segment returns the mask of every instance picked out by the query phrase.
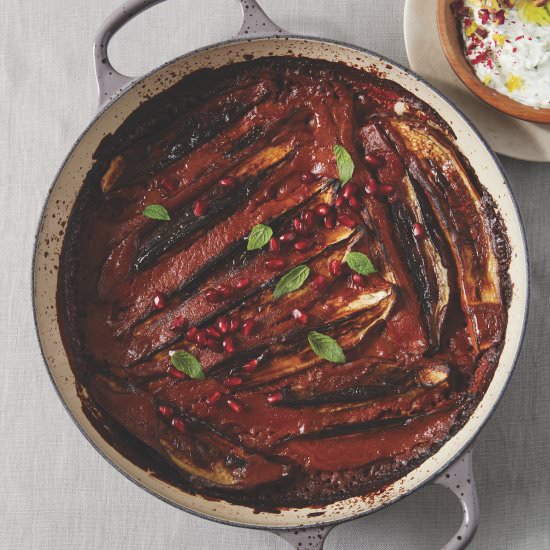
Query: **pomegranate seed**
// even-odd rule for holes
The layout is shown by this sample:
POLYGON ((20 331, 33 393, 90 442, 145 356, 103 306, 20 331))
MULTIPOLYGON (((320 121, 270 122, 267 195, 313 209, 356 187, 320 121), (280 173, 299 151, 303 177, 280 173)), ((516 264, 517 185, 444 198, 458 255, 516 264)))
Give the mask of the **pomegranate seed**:
POLYGON ((230 333, 234 333, 239 329, 240 325, 241 324, 239 319, 235 318, 236 319, 231 319, 230 323, 230 327, 229 331, 230 333))
POLYGON ((426 233, 425 229, 423 225, 419 223, 415 223, 413 226, 413 234, 416 238, 420 239, 425 237, 426 233))
POLYGON ((349 182, 343 186, 342 190, 341 195, 345 200, 349 200, 354 194, 356 190, 354 185, 349 182))
POLYGON ((170 366, 167 371, 168 375, 174 378, 181 379, 185 378, 186 377, 185 373, 179 371, 172 366, 170 366))
POLYGON ((206 214, 208 210, 208 205, 206 201, 201 199, 200 199, 196 201, 195 202, 193 206, 193 212, 195 216, 200 217, 206 214))
POLYGON ((233 293, 233 289, 230 285, 226 284, 223 284, 218 287, 218 292, 222 294, 224 298, 229 298, 233 293))
POLYGON ((390 184, 383 184, 378 187, 377 193, 381 196, 386 196, 392 193, 394 189, 394 187, 390 184))
POLYGON ((279 240, 283 243, 289 243, 295 240, 296 236, 296 233, 292 232, 287 232, 282 234, 279 238, 279 240))
POLYGON ((342 264, 339 260, 335 259, 334 259, 330 261, 329 266, 329 270, 331 274, 335 277, 341 276, 342 272, 342 264))
POLYGON ((367 183, 365 187, 365 193, 373 195, 377 194, 378 189, 378 185, 376 181, 373 177, 369 177, 367 183))
POLYGON ((213 351, 217 352, 221 352, 222 348, 221 343, 217 340, 213 338, 207 338, 205 342, 206 347, 213 351))
POLYGON ((232 337, 231 336, 227 336, 223 341, 223 347, 226 353, 234 353, 236 349, 236 346, 234 341, 232 337))
POLYGON ((292 313, 293 318, 295 319, 302 324, 305 325, 308 323, 309 319, 308 315, 305 313, 298 309, 294 309, 292 313))
POLYGON ((356 196, 351 196, 348 201, 349 206, 353 211, 358 212, 360 211, 362 207, 361 203, 356 196))
POLYGON ((312 246, 313 242, 313 239, 300 239, 294 243, 294 249, 298 250, 299 251, 303 251, 308 249, 312 246))
POLYGON ((482 24, 486 24, 490 17, 490 14, 488 9, 480 9, 478 12, 479 18, 480 16, 481 22, 482 24))
POLYGON ((217 321, 217 324, 218 328, 222 334, 225 334, 229 332, 230 328, 230 322, 228 318, 223 316, 220 316, 217 321))
POLYGON ((223 187, 227 189, 232 189, 236 186, 237 180, 235 177, 229 176, 224 178, 220 179, 218 183, 223 187))
POLYGON ((269 250, 272 252, 279 252, 281 247, 280 244, 279 240, 273 237, 272 237, 269 242, 269 250))
POLYGON ((166 178, 162 178, 158 183, 160 187, 162 187, 166 192, 170 194, 174 192, 178 188, 178 184, 175 182, 166 178))
POLYGON ((335 227, 336 223, 336 214, 333 212, 329 212, 324 219, 324 224, 325 228, 329 229, 333 229, 335 227))
POLYGON ((168 406, 162 405, 158 407, 159 412, 162 416, 166 418, 170 418, 172 416, 173 412, 172 408, 168 406))
POLYGON ((256 321, 250 318, 245 321, 242 326, 242 331, 244 336, 249 336, 253 334, 256 327, 256 321))
POLYGON ((215 339, 219 339, 222 337, 221 336, 220 332, 213 327, 207 327, 206 329, 206 333, 211 337, 215 339))
POLYGON ((338 215, 337 220, 340 224, 345 226, 351 229, 355 228, 356 224, 355 220, 349 216, 345 214, 342 214, 338 215))
POLYGON ((475 30, 475 33, 479 36, 483 38, 485 38, 488 36, 488 32, 485 28, 479 27, 475 30))
POLYGON ((366 278, 362 275, 355 272, 352 276, 352 280, 354 284, 358 286, 363 288, 367 286, 366 278))
POLYGON ((238 289, 243 289, 249 286, 250 284, 250 279, 246 277, 242 277, 235 283, 235 287, 238 289))
POLYGON ((188 430, 186 430, 186 426, 183 420, 179 418, 175 417, 174 417, 171 422, 172 427, 174 427, 177 431, 181 433, 184 433, 188 430))
POLYGON ((309 209, 305 209, 301 214, 301 220, 307 230, 311 230, 315 225, 315 217, 313 211, 309 209))
POLYGON ((153 302, 155 309, 160 310, 164 308, 165 306, 165 299, 164 294, 158 291, 156 291, 153 297, 153 302))
POLYGON ((284 268, 285 266, 285 262, 283 259, 279 258, 274 258, 266 261, 265 264, 266 267, 271 270, 278 271, 284 268))
POLYGON ((243 408, 244 408, 242 404, 238 401, 234 399, 227 399, 227 404, 234 412, 238 413, 242 412, 243 408))
POLYGON ((382 165, 382 161, 378 158, 371 154, 366 154, 364 158, 365 162, 370 166, 373 168, 378 168, 382 165))
POLYGON ((321 203, 317 205, 316 205, 313 210, 318 216, 323 217, 327 215, 332 210, 330 205, 326 203, 321 203))
POLYGON ((224 297, 223 296, 218 290, 214 289, 207 289, 205 292, 205 296, 208 301, 212 303, 217 303, 223 301, 224 297))
POLYGON ((216 403, 221 397, 221 392, 219 391, 215 391, 208 397, 206 399, 207 404, 211 405, 216 403))
POLYGON ((505 13, 504 9, 499 9, 494 15, 495 22, 499 25, 500 25, 504 24, 505 20, 505 13))
POLYGON ((182 330, 185 325, 187 321, 186 318, 181 315, 179 315, 173 319, 169 327, 171 330, 176 331, 182 330))
POLYGON ((314 174, 310 172, 304 172, 300 177, 301 181, 305 183, 311 184, 317 180, 317 176, 314 174))
POLYGON ((342 195, 340 195, 336 198, 335 203, 335 205, 337 208, 341 207, 344 201, 344 199, 342 195))
POLYGON ((321 290, 325 288, 326 288, 328 282, 326 277, 320 274, 317 274, 312 281, 312 285, 315 290, 321 290))
POLYGON ((224 380, 223 384, 227 387, 235 387, 241 385, 243 381, 242 378, 235 376, 231 377, 229 377, 224 380))
POLYGON ((206 343, 207 338, 206 331, 201 329, 199 331, 198 329, 194 337, 195 342, 200 346, 204 346, 206 343))
POLYGON ((275 404, 281 402, 283 398, 283 394, 281 391, 277 391, 267 396, 267 401, 271 404, 275 404))
POLYGON ((308 230, 305 224, 300 219, 296 218, 293 221, 293 223, 294 227, 297 233, 301 234, 305 234, 308 230))
POLYGON ((244 371, 248 373, 252 372, 256 369, 258 364, 258 360, 257 359, 253 359, 247 363, 242 367, 244 371))
POLYGON ((195 335, 197 334, 198 330, 197 328, 193 326, 187 331, 186 335, 186 339, 189 341, 194 341, 195 335))

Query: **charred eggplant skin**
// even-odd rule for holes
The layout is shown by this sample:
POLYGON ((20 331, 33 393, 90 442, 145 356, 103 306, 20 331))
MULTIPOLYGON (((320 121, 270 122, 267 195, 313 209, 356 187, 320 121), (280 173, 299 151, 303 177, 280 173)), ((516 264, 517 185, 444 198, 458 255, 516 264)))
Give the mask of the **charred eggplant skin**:
POLYGON ((466 163, 445 137, 434 129, 405 120, 392 122, 390 134, 396 147, 402 152, 410 174, 422 188, 452 253, 456 267, 462 306, 473 342, 480 351, 486 350, 502 339, 506 317, 500 267, 509 261, 509 248, 505 246, 498 249, 496 242, 499 237, 490 231, 491 224, 501 225, 501 221, 497 219, 490 224, 485 217, 492 212, 487 211, 484 203, 491 201, 470 174, 466 163), (419 150, 411 151, 413 144, 420 145, 419 150))
POLYGON ((464 423, 480 401, 498 362, 507 322, 509 248, 504 227, 490 197, 454 144, 453 132, 430 107, 389 80, 339 64, 302 58, 269 57, 190 74, 170 89, 147 101, 100 144, 68 225, 59 272, 58 297, 62 335, 76 375, 85 413, 114 446, 136 463, 184 490, 263 509, 321 504, 379 489, 405 474, 437 450, 464 423), (171 219, 157 221, 143 215, 146 205, 163 205, 171 219), (258 246, 246 246, 253 230, 266 236, 258 246))

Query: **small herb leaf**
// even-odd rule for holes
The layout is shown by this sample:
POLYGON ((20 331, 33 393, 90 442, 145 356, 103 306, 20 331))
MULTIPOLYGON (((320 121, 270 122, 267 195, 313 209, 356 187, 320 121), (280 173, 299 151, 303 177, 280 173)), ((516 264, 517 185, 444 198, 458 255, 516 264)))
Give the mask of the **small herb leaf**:
POLYGON ((273 296, 275 300, 284 295, 299 289, 307 279, 310 273, 310 268, 305 265, 299 265, 288 272, 279 280, 274 290, 273 296))
POLYGON ((190 353, 183 351, 170 352, 171 362, 175 369, 186 374, 191 378, 196 379, 204 379, 205 375, 200 362, 190 353))
POLYGON ((269 226, 262 224, 258 224, 253 227, 248 237, 247 250, 256 250, 261 248, 267 244, 271 238, 273 234, 273 230, 269 226))
POLYGON ((311 331, 308 336, 308 342, 313 351, 320 357, 334 363, 344 363, 346 360, 344 353, 342 349, 335 339, 321 333, 315 331, 311 331))
POLYGON ((143 215, 151 219, 159 220, 168 221, 170 220, 170 216, 167 210, 164 206, 156 204, 152 204, 145 207, 143 211, 143 215))
POLYGON ((371 261, 365 254, 358 252, 348 252, 345 257, 346 262, 352 270, 362 275, 369 275, 377 271, 376 270, 371 261))
POLYGON ((334 147, 334 153, 336 160, 339 174, 339 178, 342 184, 346 183, 352 178, 354 170, 354 163, 349 153, 342 145, 336 144, 334 147))

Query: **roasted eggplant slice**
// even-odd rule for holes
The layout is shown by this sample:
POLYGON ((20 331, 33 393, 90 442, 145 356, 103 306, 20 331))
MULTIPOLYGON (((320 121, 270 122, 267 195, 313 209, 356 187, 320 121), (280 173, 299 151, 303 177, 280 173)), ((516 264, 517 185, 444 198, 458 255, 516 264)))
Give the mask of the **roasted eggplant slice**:
POLYGON ((239 488, 247 488, 279 480, 289 474, 289 467, 284 464, 270 462, 261 456, 249 452, 212 432, 203 426, 179 419, 173 424, 180 429, 169 427, 150 396, 131 386, 121 383, 110 377, 99 375, 90 380, 90 393, 101 407, 126 429, 159 452, 166 454, 175 465, 189 475, 197 476, 209 483, 239 488))
MULTIPOLYGON (((195 213, 193 204, 187 205, 173 216, 170 222, 160 225, 141 245, 134 263, 134 270, 139 271, 156 260, 161 255, 180 241, 199 229, 206 230, 219 219, 221 214, 227 216, 234 212, 242 202, 249 198, 258 187, 265 172, 272 170, 292 153, 292 147, 289 145, 269 147, 247 161, 238 170, 236 176, 242 175, 244 179, 238 183, 237 188, 228 194, 223 188, 215 187, 211 192, 197 198, 209 206, 204 215, 199 216, 195 213)), ((233 177, 230 173, 228 177, 233 177)))
POLYGON ((372 123, 363 129, 362 133, 366 146, 370 152, 379 155, 383 153, 387 164, 379 172, 379 179, 382 185, 393 185, 395 189, 388 203, 390 218, 402 253, 419 300, 431 353, 439 348, 442 328, 450 298, 450 288, 449 273, 441 253, 442 241, 437 228, 432 222, 433 217, 429 205, 422 196, 418 195, 416 188, 406 172, 397 153, 389 143, 383 131, 383 124, 372 123), (415 229, 419 234, 415 235, 415 229))
POLYGON ((257 486, 281 480, 289 474, 289 468, 286 464, 272 462, 259 455, 248 452, 238 446, 206 429, 197 428, 197 432, 181 434, 175 430, 167 430, 159 439, 160 444, 172 463, 187 474, 198 477, 204 482, 237 490, 250 489, 257 486))
POLYGON ((503 306, 500 285, 500 268, 493 236, 491 232, 483 202, 483 194, 473 185, 471 175, 447 140, 434 129, 405 120, 391 119, 385 125, 393 129, 389 134, 407 165, 409 172, 422 188, 432 208, 452 252, 458 272, 461 300, 473 341, 480 350, 485 350, 501 338, 503 329, 503 306))
MULTIPOLYGON (((378 290, 370 294, 365 293, 351 304, 344 305, 344 310, 339 313, 345 316, 326 325, 317 328, 336 338, 340 346, 345 350, 358 346, 367 333, 388 317, 396 300, 396 294, 392 287, 382 290, 378 290)), ((307 346, 300 347, 273 346, 270 350, 270 357, 263 358, 261 368, 243 383, 243 388, 255 387, 270 383, 276 380, 293 375, 323 363, 323 359, 318 356, 307 346)))
POLYGON ((103 192, 108 192, 114 189, 128 184, 140 177, 148 176, 162 170, 177 160, 190 153, 204 143, 218 135, 221 130, 240 119, 256 105, 269 97, 269 91, 263 84, 243 90, 235 96, 221 100, 214 99, 187 116, 185 120, 179 119, 160 134, 156 136, 157 142, 153 147, 149 140, 140 140, 115 157, 101 180, 101 188, 103 192))
POLYGON ((230 425, 224 426, 220 419, 224 414, 222 409, 193 405, 193 413, 203 421, 220 427, 227 437, 236 438, 245 446, 258 452, 264 452, 286 440, 294 438, 330 436, 337 432, 367 428, 379 422, 402 422, 428 412, 448 407, 451 402, 448 395, 449 384, 445 381, 428 388, 423 387, 416 380, 413 372, 410 376, 406 377, 392 389, 388 386, 381 391, 380 385, 373 394, 368 393, 368 386, 356 385, 356 394, 342 390, 333 395, 334 401, 321 402, 331 396, 327 394, 320 394, 320 404, 311 399, 306 402, 287 402, 284 397, 275 403, 268 405, 272 412, 263 422, 261 426, 256 426, 254 419, 255 412, 262 402, 266 402, 264 392, 247 390, 237 392, 235 398, 241 403, 243 408, 230 425))
POLYGON ((363 428, 356 428, 355 433, 324 438, 305 438, 291 440, 283 445, 281 451, 282 455, 308 469, 326 471, 354 469, 365 463, 375 463, 383 456, 402 460, 406 460, 417 452, 427 452, 434 435, 444 440, 457 416, 457 411, 452 409, 448 411, 436 412, 430 415, 417 417, 411 421, 398 423, 374 423, 363 428))
MULTIPOLYGON (((343 366, 335 367, 337 371, 332 372, 328 369, 298 382, 293 380, 287 385, 279 384, 283 395, 276 405, 293 407, 314 406, 332 403, 336 404, 362 402, 371 399, 392 394, 401 394, 410 389, 420 385, 429 388, 442 384, 449 378, 450 368, 443 363, 420 365, 405 368, 399 363, 381 363, 373 357, 355 361, 343 366)), ((270 388, 270 392, 276 391, 270 388)))

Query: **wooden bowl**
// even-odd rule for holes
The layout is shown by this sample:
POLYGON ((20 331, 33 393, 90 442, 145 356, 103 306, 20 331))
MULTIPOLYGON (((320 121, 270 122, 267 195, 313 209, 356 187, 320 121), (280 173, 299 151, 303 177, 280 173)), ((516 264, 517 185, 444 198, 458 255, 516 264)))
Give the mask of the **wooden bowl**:
POLYGON ((462 36, 458 23, 451 9, 452 0, 438 0, 437 13, 437 22, 440 39, 446 57, 453 70, 466 87, 480 99, 504 113, 517 118, 538 123, 550 124, 550 109, 531 107, 520 103, 483 84, 476 75, 464 54, 462 36))

